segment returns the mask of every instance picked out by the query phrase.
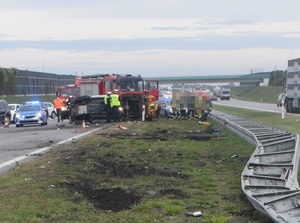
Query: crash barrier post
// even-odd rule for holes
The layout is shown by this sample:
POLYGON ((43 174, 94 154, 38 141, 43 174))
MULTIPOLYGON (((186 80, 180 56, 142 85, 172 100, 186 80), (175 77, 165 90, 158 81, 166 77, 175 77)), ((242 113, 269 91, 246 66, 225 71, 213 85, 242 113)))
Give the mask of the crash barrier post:
POLYGON ((83 119, 82 127, 82 131, 85 132, 87 131, 85 120, 83 119))
POLYGON ((4 127, 7 128, 9 127, 9 120, 7 116, 5 116, 4 127))
POLYGON ((284 105, 280 106, 283 108, 281 108, 282 112, 281 115, 282 113, 282 119, 284 119, 284 114, 285 110, 284 105))
POLYGON ((144 123, 145 119, 145 105, 142 105, 142 120, 144 123))

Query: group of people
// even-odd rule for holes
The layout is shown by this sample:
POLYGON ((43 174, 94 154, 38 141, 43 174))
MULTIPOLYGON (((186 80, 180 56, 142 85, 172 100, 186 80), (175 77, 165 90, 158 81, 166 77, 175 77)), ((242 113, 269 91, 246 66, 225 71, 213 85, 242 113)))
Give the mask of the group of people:
MULTIPOLYGON (((113 93, 113 95, 111 92, 107 92, 107 94, 104 99, 105 107, 106 105, 106 120, 108 123, 112 121, 113 119, 113 122, 120 122, 121 120, 119 109, 120 105, 121 105, 118 93, 118 90, 114 90, 113 93)), ((61 98, 57 96, 54 100, 54 106, 56 110, 56 115, 58 119, 57 122, 63 121, 61 118, 61 110, 64 105, 62 98, 61 98)))
POLYGON ((107 94, 104 99, 104 101, 106 108, 106 120, 109 124, 113 119, 113 122, 120 122, 121 116, 120 118, 119 108, 121 104, 120 101, 118 93, 118 90, 114 90, 113 93, 113 95, 111 92, 107 92, 107 94))

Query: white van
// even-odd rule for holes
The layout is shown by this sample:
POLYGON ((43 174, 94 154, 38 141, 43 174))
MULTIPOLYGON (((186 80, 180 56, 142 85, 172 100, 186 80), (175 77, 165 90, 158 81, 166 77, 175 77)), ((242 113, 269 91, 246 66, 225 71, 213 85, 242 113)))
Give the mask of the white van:
POLYGON ((279 94, 279 95, 277 99, 277 107, 281 107, 281 101, 284 100, 285 100, 286 94, 287 93, 283 93, 279 94))

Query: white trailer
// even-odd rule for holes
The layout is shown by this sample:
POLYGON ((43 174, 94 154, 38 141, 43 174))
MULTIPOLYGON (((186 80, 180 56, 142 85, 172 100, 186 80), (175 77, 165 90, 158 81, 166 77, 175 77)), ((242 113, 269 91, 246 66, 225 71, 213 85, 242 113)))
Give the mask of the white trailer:
POLYGON ((300 58, 297 59, 289 60, 288 61, 287 77, 286 82, 286 99, 285 97, 286 112, 293 113, 300 113, 300 58))

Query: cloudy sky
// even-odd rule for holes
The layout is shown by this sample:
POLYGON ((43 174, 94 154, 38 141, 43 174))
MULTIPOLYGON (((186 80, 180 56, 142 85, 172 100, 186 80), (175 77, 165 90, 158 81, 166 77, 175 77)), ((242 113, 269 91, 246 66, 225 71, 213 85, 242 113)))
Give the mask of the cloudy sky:
POLYGON ((1 0, 0 15, 0 67, 8 68, 12 67, 50 73, 83 75, 100 73, 141 74, 146 77, 155 76, 210 75, 245 74, 252 72, 279 70, 287 69, 287 60, 300 57, 300 0, 283 0, 185 0, 83 0, 1 0))

